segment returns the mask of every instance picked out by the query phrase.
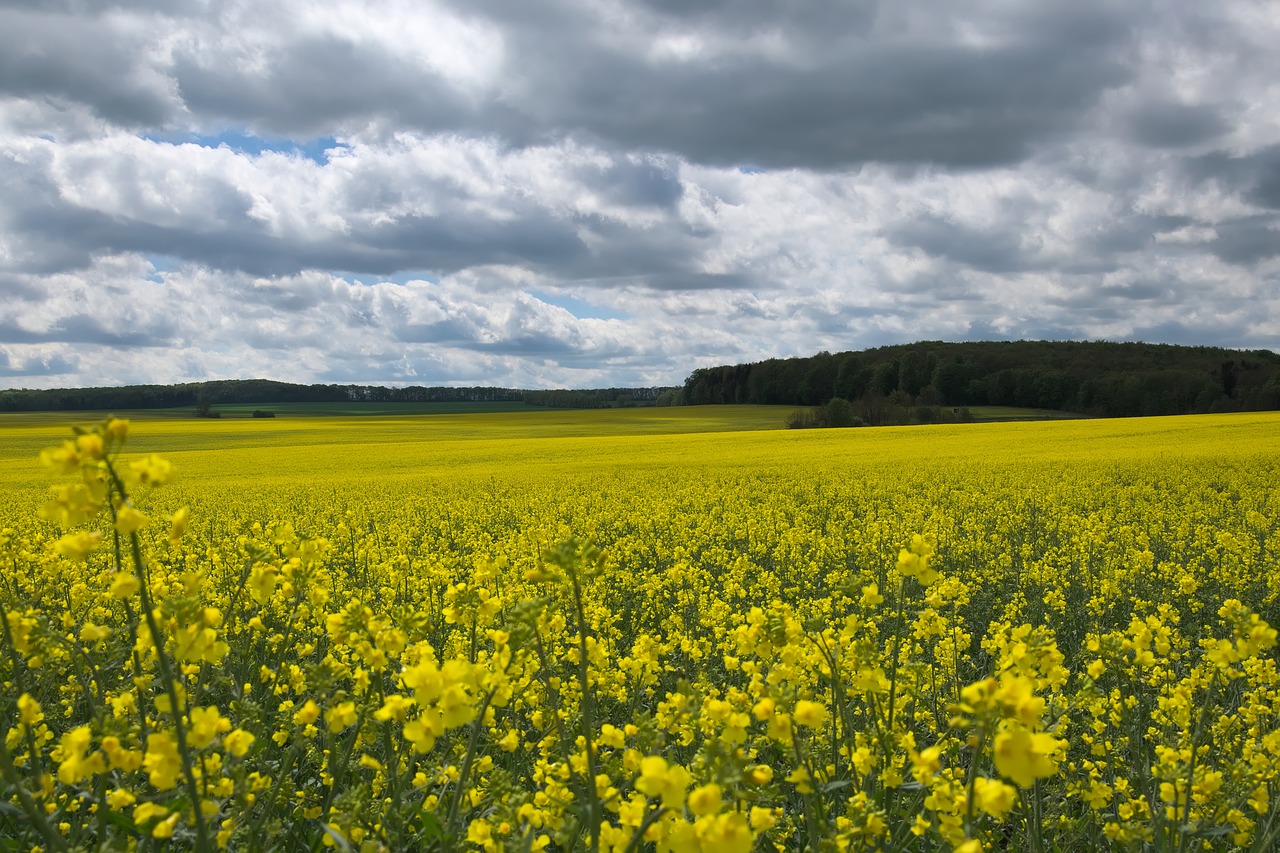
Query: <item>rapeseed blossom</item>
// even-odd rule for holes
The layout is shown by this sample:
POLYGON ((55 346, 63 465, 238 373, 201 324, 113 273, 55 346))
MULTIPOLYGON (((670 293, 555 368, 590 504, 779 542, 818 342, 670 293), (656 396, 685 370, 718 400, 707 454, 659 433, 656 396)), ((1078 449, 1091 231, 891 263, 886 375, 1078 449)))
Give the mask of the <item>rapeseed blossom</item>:
MULTIPOLYGON (((1273 792, 1280 779, 1276 644, 1277 458, 1272 420, 1229 421, 1252 437, 1227 450, 1194 432, 1156 458, 1091 440, 1057 456, 1047 432, 1017 465, 945 453, 923 467, 864 462, 852 479, 837 436, 812 436, 803 448, 755 434, 740 441, 795 458, 729 466, 722 445, 685 439, 661 474, 643 467, 563 460, 564 468, 503 465, 395 474, 364 444, 346 458, 387 474, 359 495, 318 474, 310 484, 246 452, 222 484, 198 457, 125 456, 130 424, 113 418, 40 455, 59 483, 0 515, 3 699, 0 834, 40 849, 124 848, 165 841, 198 849, 575 849, 676 851, 1129 848, 1268 849, 1278 841, 1273 792), (699 471, 696 483, 670 472, 699 471)), ((884 431, 863 438, 891 451, 920 433, 884 431)), ((1087 438, 1105 423, 1056 427, 1087 438)), ((395 446, 401 455, 425 452, 406 435, 395 446)), ((1003 448, 1033 425, 1004 429, 1003 448)), ((931 448, 961 440, 940 428, 931 448)))

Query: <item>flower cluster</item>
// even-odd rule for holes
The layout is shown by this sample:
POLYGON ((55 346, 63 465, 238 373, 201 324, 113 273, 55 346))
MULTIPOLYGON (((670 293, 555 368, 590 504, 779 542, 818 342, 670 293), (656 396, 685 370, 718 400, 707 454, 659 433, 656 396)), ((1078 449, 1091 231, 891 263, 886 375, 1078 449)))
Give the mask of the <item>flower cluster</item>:
MULTIPOLYGON (((1276 454, 1205 454, 1148 461, 1112 455, 1065 462, 1057 450, 1008 466, 976 461, 873 465, 848 478, 846 436, 757 436, 749 440, 796 459, 743 462, 724 441, 671 443, 680 461, 645 469, 620 438, 563 444, 585 455, 542 464, 548 439, 494 443, 449 471, 406 469, 404 459, 425 451, 403 431, 382 460, 374 446, 326 445, 336 472, 360 463, 378 476, 351 493, 340 476, 272 470, 270 448, 196 454, 126 458, 129 423, 109 418, 40 455, 58 483, 21 492, 0 514, 0 837, 43 850, 142 848, 164 842, 201 849, 734 851, 808 849, 1272 849, 1280 839, 1273 798, 1280 779, 1280 685, 1273 620, 1280 591, 1276 454)), ((913 461, 915 434, 887 435, 913 461)))

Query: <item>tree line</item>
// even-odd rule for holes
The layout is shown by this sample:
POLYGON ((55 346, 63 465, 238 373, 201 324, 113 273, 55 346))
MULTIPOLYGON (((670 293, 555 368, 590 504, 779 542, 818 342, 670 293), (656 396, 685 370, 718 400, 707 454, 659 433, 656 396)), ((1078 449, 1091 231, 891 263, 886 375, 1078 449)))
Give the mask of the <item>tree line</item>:
POLYGON ((191 407, 207 413, 214 405, 225 404, 319 403, 411 403, 512 402, 555 408, 603 408, 653 404, 664 392, 672 396, 679 389, 667 387, 533 390, 492 387, 469 387, 423 386, 392 387, 346 384, 296 384, 260 379, 244 380, 223 380, 165 385, 141 385, 93 388, 0 390, 0 412, 49 411, 113 411, 191 407))
POLYGON ((677 397, 680 404, 740 403, 821 406, 835 399, 852 401, 859 416, 873 424, 913 407, 948 414, 963 407, 991 405, 1063 410, 1087 415, 1114 417, 1280 409, 1280 355, 1270 351, 1137 343, 1033 341, 951 343, 931 341, 879 348, 697 369, 689 376, 677 397))

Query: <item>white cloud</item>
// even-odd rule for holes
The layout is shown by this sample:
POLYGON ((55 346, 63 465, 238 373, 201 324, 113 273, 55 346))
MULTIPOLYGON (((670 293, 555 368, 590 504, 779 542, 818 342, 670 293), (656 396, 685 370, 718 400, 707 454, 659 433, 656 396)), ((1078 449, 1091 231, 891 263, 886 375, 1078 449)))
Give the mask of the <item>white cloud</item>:
POLYGON ((0 7, 0 387, 259 376, 302 381, 367 381, 555 386, 677 383, 695 366, 919 339, 1006 336, 1106 337, 1280 347, 1280 74, 1270 56, 1280 21, 1264 0, 1162 6, 973 1, 961 4, 812 2, 781 16, 774 4, 614 0, 610 3, 518 2, 163 3, 137 0, 86 13, 62 2, 0 7))

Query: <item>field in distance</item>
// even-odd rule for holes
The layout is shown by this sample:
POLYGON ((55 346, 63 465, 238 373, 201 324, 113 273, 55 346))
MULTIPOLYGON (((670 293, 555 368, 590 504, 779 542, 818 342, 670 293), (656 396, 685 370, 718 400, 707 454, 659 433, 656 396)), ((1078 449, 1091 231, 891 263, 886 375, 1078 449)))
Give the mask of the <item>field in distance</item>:
MULTIPOLYGON (((1149 457, 1169 453, 1213 456, 1226 447, 1279 450, 1276 413, 1119 419, 1037 420, 1029 409, 1024 422, 887 427, 835 430, 787 430, 780 427, 791 406, 723 405, 690 407, 366 415, 204 419, 149 412, 125 413, 134 419, 133 452, 160 453, 180 467, 183 482, 194 486, 200 481, 272 483, 460 478, 493 476, 499 478, 661 468, 716 471, 795 467, 799 470, 853 469, 957 460, 979 463, 1082 462, 1101 454, 1105 459, 1149 457)), ((0 414, 0 489, 44 482, 36 456, 72 424, 90 422, 100 414, 60 413, 0 414)))
MULTIPOLYGON (((543 442, 524 446, 525 439, 578 440, 596 444, 630 436, 673 436, 781 429, 789 407, 752 405, 574 410, 550 410, 525 406, 519 411, 484 409, 457 411, 414 411, 438 404, 407 404, 404 408, 378 404, 351 404, 349 410, 360 414, 322 415, 325 404, 296 404, 299 410, 272 418, 201 418, 176 416, 176 410, 148 410, 118 413, 133 420, 136 451, 163 453, 177 463, 223 477, 238 476, 246 471, 268 468, 273 476, 295 476, 349 469, 363 473, 455 469, 472 461, 497 460, 503 464, 527 458, 530 463, 552 460, 569 451, 570 445, 543 442), (269 450, 269 466, 258 454, 269 450)), ((39 451, 67 432, 68 425, 101 421, 102 413, 47 412, 0 414, 0 486, 25 480, 37 472, 32 466, 39 451)), ((477 407, 508 404, 472 404, 477 407)))

